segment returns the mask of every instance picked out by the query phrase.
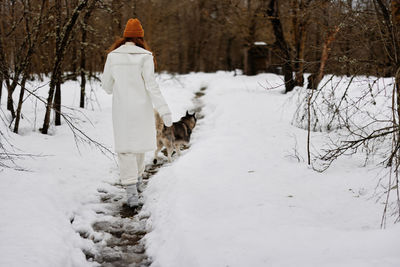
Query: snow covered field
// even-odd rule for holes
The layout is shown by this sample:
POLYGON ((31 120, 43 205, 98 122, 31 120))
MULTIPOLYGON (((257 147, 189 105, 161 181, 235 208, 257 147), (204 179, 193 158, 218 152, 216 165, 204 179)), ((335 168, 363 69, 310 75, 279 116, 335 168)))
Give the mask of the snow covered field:
MULTIPOLYGON (((263 74, 252 77, 236 76, 231 73, 219 72, 212 74, 199 73, 173 77, 165 74, 159 76, 160 86, 177 120, 193 107, 192 99, 199 88, 206 87, 205 94, 202 98, 204 119, 200 120, 192 136, 192 146, 180 157, 160 170, 150 181, 145 193, 145 203, 142 212, 151 214, 148 224, 150 231, 146 236, 147 252, 156 267, 266 266, 400 266, 400 224, 389 224, 386 230, 380 230, 380 218, 383 207, 373 196, 379 173, 374 163, 364 168, 362 155, 340 159, 324 173, 318 173, 293 158, 295 143, 301 156, 306 159, 305 148, 306 132, 291 125, 295 108, 295 92, 285 95, 281 93, 283 89, 266 90, 260 85, 278 86, 282 84, 281 78, 272 74, 263 74)), ((43 119, 43 105, 29 99, 24 105, 24 118, 20 135, 8 133, 6 137, 15 147, 15 152, 42 156, 19 159, 15 162, 28 171, 4 169, 0 173, 0 266, 96 266, 86 260, 82 250, 94 250, 93 242, 80 236, 78 232, 92 233, 91 225, 96 219, 100 201, 98 189, 110 189, 117 180, 118 172, 116 163, 111 155, 104 155, 95 148, 82 144, 78 148, 67 125, 51 129, 51 135, 42 135, 38 131, 43 119)), ((91 98, 99 100, 85 110, 68 111, 81 119, 76 122, 90 137, 112 149, 111 98, 101 90, 99 84, 94 83, 91 98)), ((77 107, 79 102, 79 86, 77 82, 68 82, 63 88, 63 105, 77 107)), ((315 148, 323 145, 323 133, 312 133, 315 148)), ((46 86, 37 92, 46 97, 46 86)), ((151 163, 152 157, 149 153, 146 162, 151 163)), ((5 111, 4 98, 1 108, 5 111)))

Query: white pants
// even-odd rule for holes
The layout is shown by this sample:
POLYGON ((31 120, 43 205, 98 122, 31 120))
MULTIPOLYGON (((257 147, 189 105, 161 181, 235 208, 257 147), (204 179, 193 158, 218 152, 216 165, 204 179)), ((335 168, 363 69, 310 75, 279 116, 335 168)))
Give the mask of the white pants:
POLYGON ((119 164, 120 174, 120 178, 121 184, 125 186, 127 185, 136 184, 138 181, 138 177, 142 175, 145 169, 144 159, 145 153, 118 153, 119 164))

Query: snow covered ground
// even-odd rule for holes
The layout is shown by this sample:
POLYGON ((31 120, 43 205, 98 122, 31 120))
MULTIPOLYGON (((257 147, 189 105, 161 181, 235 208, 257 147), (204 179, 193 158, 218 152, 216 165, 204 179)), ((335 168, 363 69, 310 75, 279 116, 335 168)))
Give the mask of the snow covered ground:
MULTIPOLYGON (((293 157, 295 144, 301 157, 306 158, 305 149, 306 132, 291 125, 295 108, 296 93, 282 95, 281 78, 270 73, 252 77, 236 76, 232 73, 220 72, 212 74, 201 73, 177 76, 164 74, 159 77, 160 85, 176 120, 193 107, 192 99, 196 91, 203 87, 207 88, 202 98, 204 119, 200 120, 192 136, 192 146, 179 158, 159 171, 150 181, 145 193, 145 205, 142 212, 151 214, 148 224, 150 231, 146 236, 147 252, 156 267, 239 266, 400 266, 400 225, 389 224, 386 230, 380 230, 380 217, 383 207, 373 196, 380 170, 373 164, 363 167, 363 157, 359 155, 340 159, 324 173, 317 173, 293 157), (273 90, 266 90, 260 85, 279 86, 273 90)), ((15 146, 15 152, 42 156, 17 159, 16 163, 29 171, 3 169, 0 173, 0 266, 92 266, 96 264, 87 262, 82 251, 94 249, 93 242, 80 236, 78 232, 93 232, 91 224, 96 220, 100 200, 98 189, 111 189, 118 176, 118 169, 113 157, 85 144, 77 146, 67 125, 51 128, 51 135, 41 135, 37 129, 41 126, 44 107, 29 98, 24 105, 24 118, 20 136, 8 132, 5 137, 15 146)), ((113 141, 111 121, 111 97, 106 95, 95 82, 91 94, 93 101, 87 110, 68 110, 81 120, 76 122, 90 137, 111 148, 113 141)), ((63 88, 63 104, 77 108, 79 101, 79 87, 77 82, 68 82, 63 88)), ((323 133, 312 133, 315 149, 323 144, 323 133)), ((40 95, 46 96, 46 87, 37 90, 40 95)), ((147 162, 151 163, 151 152, 147 157, 147 162)), ((4 98, 1 109, 5 110, 4 98)))

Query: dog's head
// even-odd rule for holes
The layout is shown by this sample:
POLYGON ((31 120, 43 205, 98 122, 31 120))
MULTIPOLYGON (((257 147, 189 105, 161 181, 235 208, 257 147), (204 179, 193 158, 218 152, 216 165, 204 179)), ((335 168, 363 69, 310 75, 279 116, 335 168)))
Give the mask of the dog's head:
POLYGON ((182 120, 192 131, 195 126, 197 121, 197 119, 195 115, 195 113, 191 114, 190 115, 188 111, 187 111, 185 116, 182 119, 182 120))

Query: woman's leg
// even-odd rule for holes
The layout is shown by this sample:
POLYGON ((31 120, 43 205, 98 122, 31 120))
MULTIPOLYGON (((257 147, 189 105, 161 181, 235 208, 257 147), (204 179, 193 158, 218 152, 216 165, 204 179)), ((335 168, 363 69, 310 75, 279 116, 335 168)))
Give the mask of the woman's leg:
POLYGON ((144 172, 144 167, 141 166, 144 165, 144 155, 143 159, 135 153, 119 153, 118 156, 119 160, 120 176, 121 184, 126 186, 127 198, 127 203, 131 208, 135 208, 139 206, 139 199, 137 187, 139 172, 143 168, 144 172))
POLYGON ((125 186, 136 184, 138 181, 138 163, 137 158, 135 153, 118 153, 120 176, 121 184, 125 186))
POLYGON ((145 170, 145 153, 136 153, 136 157, 138 172, 138 176, 142 176, 145 170))
POLYGON ((138 179, 137 188, 139 192, 143 192, 144 188, 143 182, 143 178, 142 176, 145 170, 145 165, 144 161, 145 157, 145 153, 137 153, 136 155, 138 170, 138 179))

